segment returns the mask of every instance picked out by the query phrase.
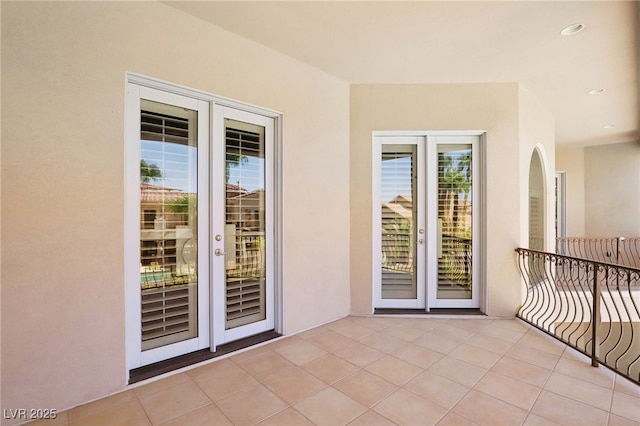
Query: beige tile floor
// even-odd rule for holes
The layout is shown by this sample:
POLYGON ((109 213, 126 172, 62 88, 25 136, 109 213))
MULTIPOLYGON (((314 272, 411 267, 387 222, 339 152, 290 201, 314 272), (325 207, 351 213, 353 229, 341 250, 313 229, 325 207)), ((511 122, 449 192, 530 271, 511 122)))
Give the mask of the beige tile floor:
POLYGON ((294 336, 284 338, 145 383, 113 396, 68 410, 45 425, 313 425, 556 425, 640 425, 640 387, 614 374, 605 367, 593 368, 587 358, 519 320, 467 318, 376 317, 348 317, 294 336))

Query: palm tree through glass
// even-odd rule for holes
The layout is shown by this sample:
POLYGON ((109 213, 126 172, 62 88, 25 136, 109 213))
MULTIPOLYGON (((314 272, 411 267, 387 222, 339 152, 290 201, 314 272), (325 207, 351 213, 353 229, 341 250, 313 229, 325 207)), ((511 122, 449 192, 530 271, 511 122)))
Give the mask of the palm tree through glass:
POLYGON ((472 234, 473 230, 472 203, 472 152, 471 145, 465 144, 439 144, 438 149, 438 269, 438 290, 437 294, 439 299, 470 299, 472 295, 472 234))

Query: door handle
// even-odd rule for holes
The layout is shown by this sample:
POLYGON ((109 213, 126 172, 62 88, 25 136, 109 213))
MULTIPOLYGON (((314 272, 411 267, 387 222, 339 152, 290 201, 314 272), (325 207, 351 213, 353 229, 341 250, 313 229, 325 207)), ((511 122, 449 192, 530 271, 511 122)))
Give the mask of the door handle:
POLYGON ((417 244, 422 244, 424 243, 424 239, 419 239, 417 242, 417 244))
POLYGON ((226 254, 226 252, 224 252, 220 249, 216 249, 214 252, 215 255, 218 256, 222 256, 226 254))

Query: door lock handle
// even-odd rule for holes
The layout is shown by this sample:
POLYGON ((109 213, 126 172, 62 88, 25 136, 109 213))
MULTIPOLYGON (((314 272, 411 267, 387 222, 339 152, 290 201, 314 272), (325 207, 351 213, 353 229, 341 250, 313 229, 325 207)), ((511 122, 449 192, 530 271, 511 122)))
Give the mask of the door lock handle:
POLYGON ((215 255, 218 256, 222 256, 226 254, 226 252, 224 252, 220 249, 216 249, 214 252, 215 255))
POLYGON ((423 244, 424 243, 424 239, 420 239, 416 242, 419 244, 423 244))

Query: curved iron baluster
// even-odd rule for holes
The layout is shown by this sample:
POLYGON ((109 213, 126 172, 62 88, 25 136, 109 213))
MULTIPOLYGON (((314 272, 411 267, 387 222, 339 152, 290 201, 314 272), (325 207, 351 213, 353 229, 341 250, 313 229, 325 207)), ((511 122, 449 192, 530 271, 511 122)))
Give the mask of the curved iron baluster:
MULTIPOLYGON (((640 309, 640 270, 607 262, 533 250, 518 248, 517 265, 525 285, 526 295, 518 312, 518 317, 592 358, 592 364, 596 366, 601 363, 640 384, 640 309)), ((571 252, 581 240, 562 239, 557 242, 557 249, 571 252)), ((613 247, 607 245, 616 239, 601 239, 598 244, 608 250, 613 247)), ((591 250, 587 255, 605 257, 605 253, 591 250)))

